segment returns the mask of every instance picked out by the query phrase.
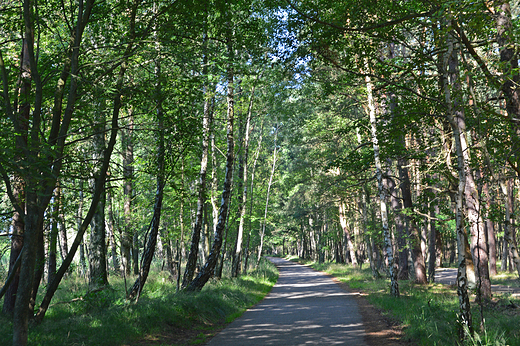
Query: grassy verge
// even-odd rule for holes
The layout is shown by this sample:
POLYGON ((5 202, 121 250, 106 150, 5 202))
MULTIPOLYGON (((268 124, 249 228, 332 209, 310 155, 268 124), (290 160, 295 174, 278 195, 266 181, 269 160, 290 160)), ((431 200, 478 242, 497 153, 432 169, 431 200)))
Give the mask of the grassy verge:
MULTIPOLYGON (((191 293, 176 293, 175 284, 168 281, 159 272, 150 276, 138 303, 126 301, 124 297, 124 281, 120 278, 112 276, 110 288, 85 296, 86 284, 83 279, 71 278, 64 281, 54 300, 55 304, 49 310, 43 323, 30 328, 29 345, 100 345, 147 344, 140 341, 145 338, 154 341, 153 335, 161 335, 166 329, 171 333, 177 333, 185 339, 187 334, 191 344, 203 343, 208 330, 216 329, 239 316, 249 307, 260 301, 271 289, 278 277, 277 269, 268 260, 263 260, 258 270, 235 279, 214 280, 208 283, 201 292, 191 293)), ((4 316, 0 316, 0 345, 10 345, 12 338, 12 323, 4 316)))
POLYGON ((507 286, 512 287, 520 287, 520 280, 518 279, 518 275, 515 270, 515 272, 501 272, 499 273, 495 276, 491 278, 491 283, 494 284, 507 286))
MULTIPOLYGON (((420 345, 450 346, 457 345, 458 335, 458 325, 457 321, 458 301, 455 288, 439 284, 433 284, 422 286, 407 280, 399 282, 401 298, 394 298, 389 295, 389 281, 385 279, 376 280, 371 275, 370 268, 362 269, 355 269, 350 266, 330 263, 320 264, 312 262, 305 263, 311 265, 314 269, 326 272, 345 282, 353 289, 363 292, 369 302, 382 310, 384 314, 403 325, 406 338, 420 345)), ((473 340, 468 342, 469 345, 520 345, 520 307, 520 301, 503 294, 484 306, 485 330, 473 340)), ((477 329, 480 324, 480 310, 473 297, 472 304, 474 325, 477 329)))

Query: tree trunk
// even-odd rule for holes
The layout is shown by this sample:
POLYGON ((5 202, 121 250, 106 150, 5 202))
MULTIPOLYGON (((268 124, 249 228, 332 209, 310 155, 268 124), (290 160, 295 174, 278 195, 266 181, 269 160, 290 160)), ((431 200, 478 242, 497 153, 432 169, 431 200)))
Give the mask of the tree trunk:
POLYGON ((497 41, 500 51, 500 67, 502 68, 501 79, 501 90, 506 102, 506 109, 508 118, 516 133, 516 135, 512 142, 513 147, 517 149, 512 151, 517 160, 515 170, 519 173, 520 160, 518 153, 520 130, 520 76, 518 60, 519 60, 519 49, 517 40, 515 40, 510 2, 506 0, 494 1, 497 33, 497 41))
MULTIPOLYGON (((55 280, 48 285, 45 295, 35 317, 35 322, 40 323, 44 317, 54 294, 56 291, 62 278, 68 270, 79 246, 83 240, 84 234, 93 217, 103 193, 111 156, 116 143, 117 134, 119 127, 118 123, 121 106, 123 80, 127 67, 126 59, 121 64, 116 84, 118 92, 114 95, 110 135, 108 143, 103 156, 101 167, 95 180, 93 194, 91 204, 86 216, 81 225, 67 256, 57 272, 55 280)), ((93 3, 89 1, 88 6, 83 15, 84 21, 83 25, 86 25, 85 20, 88 20, 93 3)), ((132 48, 132 42, 128 45, 124 56, 128 57, 132 48)), ((134 14, 137 8, 132 8, 134 14)), ((73 107, 71 105, 71 113, 73 107)))
POLYGON ((234 86, 233 82, 234 76, 232 64, 234 60, 231 27, 227 39, 227 48, 229 63, 227 70, 227 101, 228 105, 227 112, 227 140, 226 171, 222 199, 219 212, 219 217, 210 254, 205 264, 195 279, 187 286, 187 291, 201 290, 208 280, 214 274, 214 270, 218 260, 223 239, 223 235, 226 223, 231 192, 231 186, 233 173, 234 153, 234 140, 233 136, 234 114, 234 86))
POLYGON ((115 238, 115 231, 113 211, 112 202, 112 195, 111 186, 107 190, 107 212, 108 216, 106 225, 107 227, 111 254, 112 262, 113 269, 116 273, 120 271, 115 238))
POLYGON ((29 311, 30 301, 32 296, 34 273, 36 265, 36 254, 39 239, 38 234, 39 229, 38 222, 40 211, 38 207, 37 199, 36 186, 37 182, 25 179, 26 184, 26 215, 24 219, 25 223, 24 244, 21 255, 21 261, 20 276, 14 309, 13 328, 13 345, 18 346, 23 346, 27 345, 28 331, 28 323, 31 312, 29 311))
POLYGON ((56 270, 57 253, 58 223, 59 204, 58 199, 58 191, 56 188, 55 193, 54 200, 52 204, 52 213, 50 221, 50 231, 48 237, 48 247, 47 258, 48 256, 47 265, 47 283, 50 283, 55 278, 56 270))
MULTIPOLYGON (((96 211, 92 219, 91 224, 89 251, 90 256, 89 261, 89 290, 91 291, 108 285, 106 253, 105 228, 105 210, 106 192, 105 187, 103 187, 102 196, 97 206, 96 211)), ((101 119, 99 125, 95 127, 94 144, 94 158, 97 162, 103 160, 103 156, 105 149, 105 145, 104 132, 105 128, 104 123, 104 119, 101 119)), ((95 187, 93 182, 92 186, 93 190, 95 187)))
POLYGON ((467 238, 464 226, 464 219, 463 200, 466 183, 466 172, 461 140, 463 140, 463 135, 455 118, 455 114, 456 110, 452 101, 450 84, 449 83, 448 67, 451 67, 450 60, 453 60, 454 49, 452 39, 448 37, 448 52, 444 57, 444 61, 440 63, 441 69, 440 73, 441 83, 445 96, 446 105, 448 109, 446 114, 448 121, 452 128, 455 143, 457 158, 457 169, 459 180, 456 198, 456 226, 458 257, 457 292, 459 303, 459 321, 460 325, 459 332, 459 336, 462 341, 466 336, 466 330, 462 327, 466 327, 470 334, 473 333, 471 312, 468 292, 467 261, 466 253, 467 249, 467 238))
MULTIPOLYGON (((512 194, 510 191, 512 184, 508 180, 508 187, 505 182, 501 181, 500 184, 502 192, 504 197, 505 211, 504 243, 504 249, 508 247, 510 255, 520 278, 520 257, 518 253, 517 247, 516 240, 513 235, 514 231, 513 227, 512 206, 513 198, 511 198, 512 194)), ((502 259, 502 270, 506 270, 504 264, 507 263, 507 256, 505 256, 505 250, 504 255, 502 259)))
MULTIPOLYGON (((84 184, 82 180, 79 183, 79 200, 77 213, 76 218, 77 232, 79 233, 81 226, 83 222, 83 205, 84 201, 83 192, 83 186, 84 184)), ((80 277, 86 277, 87 273, 87 269, 85 255, 84 242, 81 238, 80 249, 80 257, 79 261, 80 269, 80 277)))
POLYGON ((64 208, 63 200, 64 198, 62 191, 60 182, 58 182, 56 188, 56 197, 58 204, 58 212, 57 219, 59 227, 59 239, 61 258, 63 262, 68 253, 68 246, 67 229, 65 221, 64 208))
MULTIPOLYGON (((387 178, 389 190, 391 205, 394 212, 395 224, 395 232, 397 240, 397 246, 399 259, 398 262, 399 263, 398 280, 409 280, 409 273, 408 258, 409 254, 408 247, 406 243, 407 235, 406 236, 405 217, 402 212, 402 204, 400 199, 396 196, 397 192, 395 189, 395 184, 394 180, 390 178, 392 171, 389 169, 387 173, 387 178)), ((389 159, 388 165, 391 166, 391 162, 389 159)))
POLYGON ((121 236, 121 270, 123 270, 125 275, 130 275, 132 262, 131 253, 134 230, 134 226, 132 220, 133 181, 134 177, 133 160, 133 128, 134 124, 133 111, 130 107, 129 114, 129 121, 128 126, 121 131, 122 151, 123 161, 122 159, 123 177, 124 205, 124 224, 121 236))
POLYGON ((267 188, 266 203, 264 212, 264 216, 261 228, 260 239, 260 244, 258 249, 258 253, 256 267, 259 265, 262 254, 264 238, 267 220, 267 216, 268 208, 269 203, 270 191, 272 184, 275 171, 277 158, 277 149, 278 151, 277 143, 277 139, 279 127, 279 124, 276 124, 274 143, 272 168, 267 188))
POLYGON ((497 273, 497 267, 496 263, 497 257, 497 252, 495 232, 495 226, 493 221, 489 217, 489 211, 492 205, 491 201, 491 197, 489 193, 489 184, 486 182, 483 187, 483 192, 485 196, 486 200, 486 211, 485 228, 487 235, 487 239, 489 258, 489 270, 490 276, 495 276, 497 273))
MULTIPOLYGON (((438 232, 436 225, 436 215, 433 207, 430 200, 429 206, 429 217, 428 222, 430 230, 429 237, 429 252, 428 275, 429 275, 428 280, 431 284, 435 282, 435 274, 436 268, 438 264, 438 260, 441 256, 438 246, 442 246, 442 242, 438 241, 440 238, 440 232, 438 232)), ((430 195, 435 195, 432 189, 430 189, 430 195)))
POLYGON ((158 41, 156 43, 155 79, 156 78, 155 94, 156 112, 158 129, 157 130, 157 162, 156 191, 154 201, 153 216, 148 231, 148 237, 145 241, 143 248, 142 263, 138 276, 132 287, 126 296, 130 299, 139 298, 148 276, 156 248, 157 240, 158 239, 165 183, 165 141, 164 112, 162 102, 163 99, 161 65, 161 51, 158 41))
POLYGON ((379 151, 379 147, 377 135, 376 112, 375 103, 372 91, 373 87, 370 76, 366 76, 365 79, 367 91, 368 106, 371 129, 371 138, 374 152, 374 156, 376 171, 376 177, 378 185, 379 200, 384 240, 385 256, 388 262, 389 276, 391 281, 390 294, 395 297, 399 297, 399 290, 397 278, 397 271, 398 273, 397 263, 394 256, 390 231, 388 223, 388 218, 386 202, 386 194, 383 185, 383 178, 382 169, 379 151))
POLYGON ((462 100, 460 79, 458 65, 458 52, 454 47, 448 61, 451 90, 450 90, 453 109, 453 120, 449 121, 452 127, 457 127, 457 131, 460 138, 460 144, 463 157, 463 167, 465 171, 465 183, 464 192, 467 211, 467 215, 471 231, 471 251, 473 259, 473 263, 476 263, 477 273, 479 280, 478 290, 482 298, 487 299, 491 299, 491 285, 489 277, 488 258, 485 230, 480 212, 480 200, 474 177, 474 172, 471 167, 471 162, 470 151, 467 138, 465 116, 462 106, 462 100))
POLYGON ((142 290, 147 279, 153 258, 155 252, 160 223, 164 186, 164 145, 164 130, 161 119, 160 122, 159 128, 160 135, 158 153, 158 168, 159 172, 157 178, 157 183, 153 215, 148 234, 148 237, 144 246, 142 261, 142 265, 140 269, 138 277, 129 291, 127 295, 128 299, 138 298, 142 290))
POLYGON ((245 220, 246 214, 247 193, 248 173, 248 165, 247 167, 248 160, 250 137, 250 132, 253 102, 255 89, 255 85, 253 85, 250 96, 244 135, 243 148, 243 158, 241 155, 239 173, 239 180, 242 181, 243 187, 243 191, 239 205, 239 212, 240 218, 236 244, 233 258, 231 276, 236 277, 240 274, 241 268, 241 261, 243 254, 242 246, 245 220))
MULTIPOLYGON (((21 131, 15 135, 15 144, 16 152, 20 154, 15 155, 14 160, 17 163, 24 159, 21 154, 26 147, 27 147, 30 112, 30 104, 29 99, 31 91, 31 74, 28 48, 26 39, 24 39, 22 46, 21 63, 22 67, 21 76, 22 85, 19 89, 20 97, 20 104, 17 111, 18 123, 21 131)), ((12 187, 14 198, 14 203, 20 207, 14 212, 11 224, 12 226, 11 244, 9 266, 9 275, 12 273, 14 264, 21 253, 24 242, 24 234, 25 224, 24 220, 25 204, 25 183, 21 175, 15 174, 12 183, 12 187)), ((12 315, 14 310, 15 303, 19 280, 19 268, 14 275, 13 281, 9 287, 5 295, 3 308, 3 312, 8 315, 12 315)), ((8 98, 4 101, 8 102, 8 98)))
POLYGON ((250 253, 250 242, 252 230, 253 209, 254 197, 254 191, 255 175, 258 159, 260 153, 263 136, 263 126, 264 122, 262 118, 262 120, 259 133, 259 137, 257 143, 257 147, 254 158, 251 171, 251 182, 250 187, 251 191, 249 211, 249 215, 248 236, 245 251, 244 270, 247 271, 248 269, 248 264, 250 253))
POLYGON ((358 263, 357 262, 356 254, 354 246, 352 242, 350 232, 347 226, 347 223, 345 215, 345 205, 344 201, 340 201, 339 208, 339 214, 340 224, 343 230, 348 246, 353 267, 357 267, 358 263))
MULTIPOLYGON (((172 244, 172 240, 168 239, 166 243, 166 268, 169 274, 169 279, 172 281, 177 274, 176 271, 176 267, 173 258, 172 244)), ((164 237, 168 237, 167 234, 169 233, 165 232, 161 232, 164 237)))
POLYGON ((209 93, 208 86, 205 87, 206 93, 204 108, 204 114, 202 127, 203 131, 201 165, 199 175, 197 208, 195 220, 192 231, 190 251, 188 256, 182 284, 182 289, 186 289, 192 280, 195 272, 197 262, 201 229, 202 229, 204 207, 206 199, 206 176, 208 160, 209 137, 210 135, 212 120, 212 114, 210 108, 210 100, 207 93, 209 93))

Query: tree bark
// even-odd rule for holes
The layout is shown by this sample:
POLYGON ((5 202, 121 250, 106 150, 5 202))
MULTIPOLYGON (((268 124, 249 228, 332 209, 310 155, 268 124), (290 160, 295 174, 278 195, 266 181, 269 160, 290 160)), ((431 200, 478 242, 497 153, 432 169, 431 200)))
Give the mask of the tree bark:
POLYGON ((340 224, 343 230, 343 232, 346 238, 347 244, 349 250, 352 263, 353 267, 357 267, 358 264, 357 261, 355 249, 352 241, 351 238, 350 232, 347 226, 347 223, 345 215, 345 203, 344 201, 340 201, 339 206, 339 214, 340 224))
POLYGON ((234 154, 234 140, 233 136, 234 114, 234 76, 233 67, 234 57, 231 27, 227 34, 227 50, 229 62, 227 69, 227 142, 226 167, 226 171, 221 203, 219 211, 219 219, 215 231, 214 238, 210 254, 206 262, 199 273, 193 281, 187 286, 186 290, 189 291, 201 290, 208 280, 214 274, 214 270, 218 260, 223 239, 223 235, 226 223, 230 198, 233 172, 234 154))
MULTIPOLYGON (((407 243, 406 241, 407 237, 405 223, 405 217, 402 212, 402 204, 400 199, 396 196, 397 192, 395 189, 395 184, 394 180, 390 178, 391 170, 389 169, 387 173, 387 178, 389 190, 391 205, 394 212, 395 224, 395 234, 397 242, 397 249, 399 258, 398 261, 399 265, 398 280, 408 280, 409 276, 409 270, 408 259, 409 253, 407 243)), ((391 162, 389 159, 388 165, 391 166, 391 162)), ((400 168, 399 164, 397 168, 400 168)))
MULTIPOLYGON (((502 192, 504 196, 505 214, 505 221, 506 221, 504 229, 504 241, 506 245, 509 249, 509 253, 520 277, 520 257, 519 255, 515 237, 513 236, 514 230, 513 228, 512 205, 513 198, 509 197, 513 195, 510 193, 510 189, 505 182, 501 181, 500 184, 502 192)), ((502 270, 504 270, 504 262, 507 262, 507 257, 503 256, 502 260, 503 264, 502 270)))
POLYGON ((244 226, 246 214, 246 207, 248 190, 247 192, 248 176, 248 160, 250 137, 250 132, 253 103, 255 89, 255 85, 252 86, 245 127, 243 146, 242 148, 243 152, 243 156, 240 163, 241 168, 239 170, 241 177, 239 177, 243 185, 243 191, 239 205, 239 212, 240 218, 237 236, 235 251, 233 258, 231 276, 236 277, 241 273, 241 264, 243 253, 242 246, 243 240, 244 226))
POLYGON ((448 37, 448 52, 443 56, 444 60, 439 65, 441 69, 440 73, 441 83, 444 92, 446 105, 448 109, 446 116, 452 128, 455 144, 457 156, 457 170, 459 179, 456 197, 456 226, 458 257, 457 292, 459 303, 459 321, 460 325, 459 332, 459 336, 461 340, 466 339, 466 330, 462 327, 467 327, 471 335, 473 332, 471 312, 468 292, 467 261, 466 254, 467 248, 467 238, 464 226, 464 219, 463 200, 466 183, 466 174, 464 158, 461 141, 463 133, 460 133, 460 129, 455 119, 456 111, 452 101, 448 70, 450 66, 450 60, 453 60, 454 49, 452 39, 448 37))
POLYGON ((134 159, 133 150, 133 129, 134 123, 133 110, 130 108, 128 125, 121 132, 122 150, 123 180, 124 202, 123 212, 124 214, 124 224, 121 236, 121 270, 124 271, 123 275, 130 275, 132 266, 132 259, 131 254, 133 238, 134 228, 132 221, 133 182, 134 174, 133 163, 134 159))
POLYGON ((156 83, 155 88, 155 97, 157 124, 157 156, 156 169, 157 173, 156 180, 156 190, 154 200, 153 216, 148 231, 148 236, 145 240, 143 248, 142 262, 138 276, 132 287, 127 294, 128 299, 138 299, 146 282, 155 252, 159 233, 165 182, 165 136, 164 113, 162 100, 163 100, 161 60, 162 59, 160 45, 156 37, 156 49, 155 72, 156 83))
POLYGON ((110 250, 113 270, 117 273, 120 271, 115 238, 115 225, 113 212, 112 199, 112 188, 109 186, 107 190, 107 213, 108 219, 107 217, 106 225, 108 232, 110 250))
MULTIPOLYGON (((415 222, 408 214, 405 217, 408 223, 409 233, 412 250, 412 256, 414 263, 415 281, 420 284, 427 284, 427 277, 426 273, 425 260, 421 246, 421 238, 420 231, 415 222)), ((398 159, 398 168, 401 182, 400 186, 403 199, 404 208, 410 212, 413 212, 413 204, 411 192, 411 186, 408 169, 407 168, 407 160, 403 159, 398 159)))
POLYGON ((388 262, 389 275, 391 283, 390 294, 395 297, 399 297, 399 290, 397 278, 397 271, 398 273, 397 263, 394 256, 390 231, 388 223, 388 218, 386 200, 386 194, 383 185, 383 176, 377 135, 376 112, 375 103, 372 91, 373 87, 370 76, 366 76, 365 79, 367 91, 368 106, 371 129, 371 138, 373 147, 376 172, 376 177, 378 185, 379 201, 384 240, 385 256, 388 262))
POLYGON ((491 277, 497 274, 497 264, 496 266, 497 254, 496 242, 495 231, 495 226, 493 221, 489 217, 489 211, 492 205, 491 197, 489 191, 489 183, 486 182, 483 186, 483 193, 485 197, 486 203, 486 207, 485 230, 487 235, 487 239, 489 258, 489 273, 491 277))
POLYGON ((47 271, 47 283, 52 282, 55 276, 56 272, 57 250, 58 226, 58 221, 57 219, 59 211, 58 190, 55 190, 54 200, 52 204, 52 213, 50 221, 50 231, 48 236, 47 271))
MULTIPOLYGON (((15 121, 18 125, 19 131, 16 135, 15 143, 16 153, 22 153, 27 146, 29 121, 30 115, 30 104, 29 100, 31 89, 31 71, 28 51, 27 40, 24 38, 22 46, 21 63, 22 69, 20 78, 22 82, 19 89, 20 99, 15 121)), ((19 210, 15 210, 11 223, 12 227, 10 258, 9 263, 9 275, 13 272, 14 265, 22 250, 24 242, 24 234, 25 224, 24 220, 25 204, 25 185, 24 180, 21 174, 15 174, 12 184, 13 194, 15 199, 14 203, 19 206, 19 210)), ((4 299, 3 312, 9 315, 13 314, 19 280, 19 268, 14 275, 12 284, 9 286, 4 299)), ((14 159, 18 164, 23 159, 23 155, 17 154, 14 159)), ((9 99, 5 97, 6 106, 9 106, 9 99)), ((5 80, 4 85, 8 82, 5 80)), ((8 91, 4 90, 5 94, 8 91)))
POLYGON ((201 165, 199 175, 197 208, 195 220, 192 231, 190 251, 188 256, 182 284, 182 289, 186 289, 192 280, 195 272, 197 262, 201 229, 202 229, 204 206, 206 199, 206 175, 208 162, 209 142, 212 120, 212 116, 210 108, 210 99, 208 95, 209 91, 207 86, 205 87, 206 93, 204 107, 204 114, 202 128, 203 128, 202 149, 201 165))
POLYGON ((269 180, 268 182, 266 200, 263 222, 262 223, 260 235, 260 244, 259 244, 257 260, 256 267, 259 265, 262 254, 264 238, 266 228, 268 208, 269 204, 270 191, 272 184, 276 166, 277 156, 277 149, 278 151, 277 143, 277 139, 279 127, 279 124, 276 124, 274 143, 273 156, 272 161, 273 159, 272 166, 269 180))
MULTIPOLYGON (((102 197, 98 204, 90 225, 91 226, 89 250, 89 290, 91 291, 108 285, 106 253, 105 213, 106 191, 103 185, 102 197)), ((104 119, 100 119, 100 125, 95 127, 94 144, 94 159, 97 161, 102 161, 105 148, 104 129, 105 131, 104 119)), ((95 189, 94 182, 91 187, 95 189)))
MULTIPOLYGON (((130 55, 133 40, 130 40, 131 43, 127 47, 125 53, 125 58, 121 64, 116 84, 116 91, 113 100, 113 104, 110 135, 103 157, 100 170, 95 180, 92 200, 87 214, 80 227, 68 254, 56 274, 55 280, 48 285, 45 295, 35 317, 35 322, 40 323, 43 319, 54 294, 71 263, 80 244, 82 243, 84 234, 94 215, 98 204, 102 197, 111 156, 116 143, 117 134, 119 127, 118 121, 122 102, 122 93, 124 78, 127 68, 127 60, 130 55)), ((78 17, 82 28, 81 33, 90 17, 90 13, 94 4, 94 0, 89 0, 84 10, 80 7, 78 17)), ((75 79, 79 69, 78 65, 79 47, 81 40, 81 36, 75 37, 74 56, 71 70, 75 79)), ((74 109, 75 95, 78 86, 73 85, 78 81, 74 80, 71 87, 74 97, 70 98, 65 114, 70 117, 74 109)), ((64 145, 66 135, 59 137, 59 141, 63 141, 62 146, 64 145)), ((131 19, 135 21, 135 8, 133 8, 131 19)), ((60 131, 66 132, 67 128, 63 127, 60 131)), ((132 38, 135 34, 132 32, 132 38)))

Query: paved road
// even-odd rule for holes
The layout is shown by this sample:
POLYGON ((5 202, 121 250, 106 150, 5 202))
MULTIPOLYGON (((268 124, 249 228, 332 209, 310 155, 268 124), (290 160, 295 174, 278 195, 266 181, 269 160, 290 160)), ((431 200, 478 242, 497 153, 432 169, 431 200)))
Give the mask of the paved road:
POLYGON ((355 299, 348 293, 340 289, 329 277, 302 265, 279 258, 269 258, 279 269, 280 275, 277 283, 263 301, 247 311, 212 339, 207 345, 211 346, 266 345, 346 345, 367 346, 364 339, 365 332, 355 299))
MULTIPOLYGON (((456 285, 457 272, 457 268, 437 268, 435 271, 435 282, 448 285, 456 285)), ((516 298, 520 297, 520 288, 516 287, 512 287, 503 285, 492 285, 492 292, 500 294, 509 294, 516 298)))

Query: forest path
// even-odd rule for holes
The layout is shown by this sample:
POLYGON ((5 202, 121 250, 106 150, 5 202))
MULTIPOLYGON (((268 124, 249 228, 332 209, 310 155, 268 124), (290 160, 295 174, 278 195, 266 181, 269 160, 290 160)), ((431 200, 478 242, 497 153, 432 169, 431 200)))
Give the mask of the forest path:
MULTIPOLYGON (((456 285, 457 272, 457 268, 437 268, 435 271, 435 282, 447 285, 456 285)), ((514 287, 502 285, 492 285, 492 292, 502 294, 510 294, 516 298, 520 297, 520 287, 514 287)))
POLYGON ((365 346, 365 330, 354 294, 343 290, 328 276, 303 265, 291 262, 281 258, 267 258, 276 265, 280 273, 277 283, 263 301, 247 311, 208 342, 207 346, 234 345, 281 345, 285 346, 294 345, 328 345, 343 344, 365 346))

